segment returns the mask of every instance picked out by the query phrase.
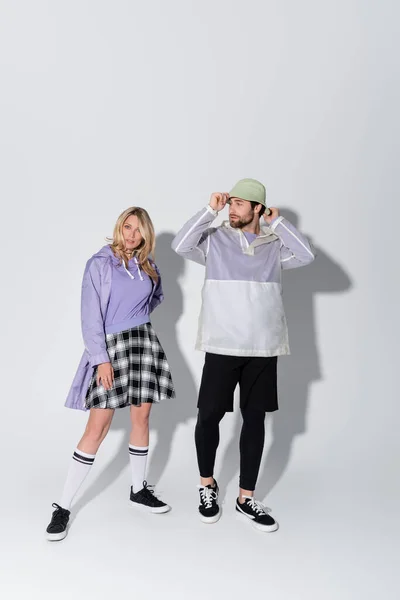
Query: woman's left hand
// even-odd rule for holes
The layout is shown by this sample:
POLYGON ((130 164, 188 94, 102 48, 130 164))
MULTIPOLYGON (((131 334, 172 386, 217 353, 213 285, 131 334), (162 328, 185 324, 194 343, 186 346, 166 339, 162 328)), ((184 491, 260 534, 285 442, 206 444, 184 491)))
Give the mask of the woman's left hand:
POLYGON ((110 390, 112 387, 114 379, 114 372, 110 362, 106 362, 108 363, 103 363, 98 365, 97 370, 97 375, 96 380, 98 385, 101 383, 106 390, 110 390))

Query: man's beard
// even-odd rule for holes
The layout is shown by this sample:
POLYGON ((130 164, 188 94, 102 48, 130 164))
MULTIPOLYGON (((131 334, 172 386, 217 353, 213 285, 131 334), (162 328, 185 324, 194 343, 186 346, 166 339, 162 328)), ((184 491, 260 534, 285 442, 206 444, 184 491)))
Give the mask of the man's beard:
POLYGON ((230 224, 232 228, 242 229, 253 221, 253 216, 255 215, 252 215, 246 219, 237 218, 232 220, 230 217, 230 224))

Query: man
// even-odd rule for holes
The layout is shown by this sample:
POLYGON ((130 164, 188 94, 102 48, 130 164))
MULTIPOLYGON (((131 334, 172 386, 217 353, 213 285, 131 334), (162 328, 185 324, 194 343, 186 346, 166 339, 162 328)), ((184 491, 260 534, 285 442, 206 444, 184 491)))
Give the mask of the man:
POLYGON ((196 448, 201 479, 199 512, 202 522, 213 523, 219 520, 221 512, 218 502, 218 485, 213 476, 216 452, 219 442, 219 424, 225 413, 233 411, 233 396, 237 383, 240 388, 240 406, 243 422, 240 438, 240 465, 239 496, 236 501, 236 510, 242 517, 251 521, 254 527, 263 531, 275 531, 279 526, 262 504, 253 498, 263 451, 265 431, 265 413, 277 410, 277 356, 289 354, 288 334, 282 299, 281 270, 302 266, 314 261, 314 254, 307 239, 274 208, 267 208, 265 187, 258 180, 244 179, 237 183, 229 193, 213 193, 209 204, 186 223, 173 241, 172 247, 180 255, 206 266, 206 271, 196 349, 206 351, 205 361, 198 401, 198 416, 195 433, 196 448), (220 227, 209 227, 227 203, 229 207, 229 221, 224 221, 220 227))

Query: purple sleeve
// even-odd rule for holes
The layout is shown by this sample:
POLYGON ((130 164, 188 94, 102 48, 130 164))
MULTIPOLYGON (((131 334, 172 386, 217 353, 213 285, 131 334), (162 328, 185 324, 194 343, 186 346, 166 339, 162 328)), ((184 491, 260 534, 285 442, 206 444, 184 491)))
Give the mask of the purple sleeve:
POLYGON ((297 230, 291 223, 281 216, 273 220, 271 228, 280 239, 281 243, 281 265, 282 269, 291 269, 306 265, 312 262, 315 257, 315 253, 306 237, 297 230))
POLYGON ((174 239, 172 243, 172 248, 178 255, 198 263, 204 266, 206 261, 210 239, 210 235, 216 230, 209 227, 218 215, 218 211, 213 210, 209 205, 200 211, 183 226, 174 239))
POLYGON ((150 304, 149 310, 150 314, 164 299, 164 296, 162 286, 162 282, 160 272, 157 266, 155 264, 154 266, 158 275, 158 280, 156 284, 155 283, 155 288, 150 304))
POLYGON ((110 362, 106 346, 104 326, 104 320, 101 309, 99 293, 100 287, 100 265, 98 259, 90 259, 86 266, 83 278, 81 300, 81 321, 82 331, 85 347, 89 355, 90 366, 94 367, 102 363, 110 362))

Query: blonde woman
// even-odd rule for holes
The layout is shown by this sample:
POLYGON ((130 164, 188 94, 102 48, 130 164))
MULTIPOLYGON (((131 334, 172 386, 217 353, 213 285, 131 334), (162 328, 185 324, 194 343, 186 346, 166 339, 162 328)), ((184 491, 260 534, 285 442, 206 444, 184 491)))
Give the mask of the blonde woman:
POLYGON ((59 505, 53 504, 54 511, 47 532, 47 540, 58 541, 66 537, 72 501, 94 462, 97 451, 109 430, 115 409, 129 407, 131 423, 129 450, 132 480, 130 499, 132 506, 156 513, 165 513, 171 508, 159 499, 149 487, 145 479, 145 473, 149 441, 149 416, 152 404, 175 395, 170 369, 164 352, 150 322, 150 313, 164 300, 160 274, 153 260, 155 245, 154 228, 147 211, 138 207, 132 207, 123 212, 118 218, 110 244, 105 246, 87 262, 82 285, 81 320, 85 349, 65 405, 70 408, 88 410, 89 416, 85 431, 74 452, 59 505))

